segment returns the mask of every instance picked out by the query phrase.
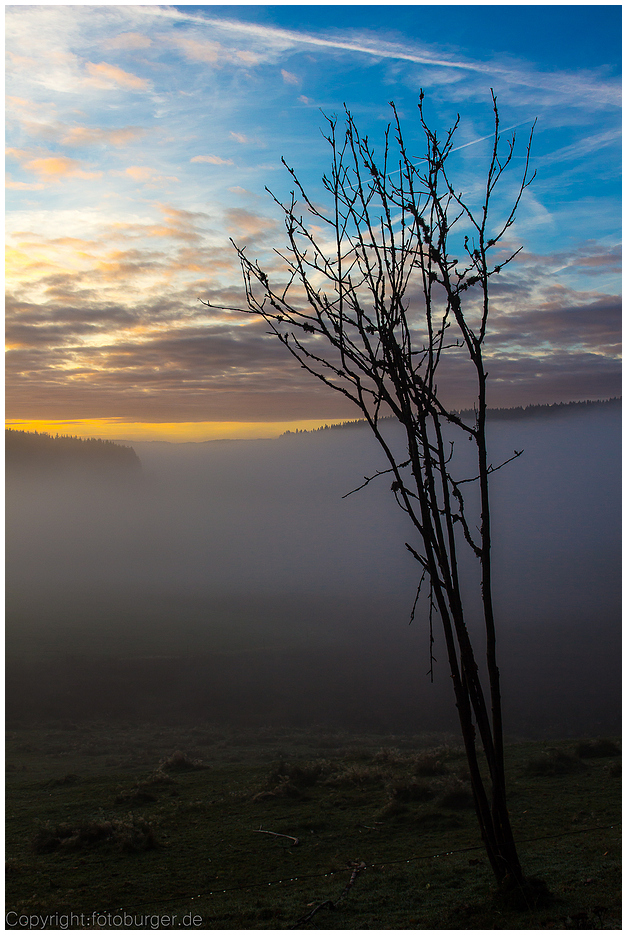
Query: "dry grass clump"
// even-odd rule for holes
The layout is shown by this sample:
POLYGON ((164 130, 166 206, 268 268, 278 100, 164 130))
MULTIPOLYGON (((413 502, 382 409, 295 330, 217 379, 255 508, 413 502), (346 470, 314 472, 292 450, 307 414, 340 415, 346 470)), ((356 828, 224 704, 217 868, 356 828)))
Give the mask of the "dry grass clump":
POLYGON ((441 790, 438 800, 439 806, 450 809, 465 809, 474 807, 474 800, 471 788, 470 783, 459 778, 451 778, 442 783, 441 790))
POLYGON ((128 803, 135 804, 141 804, 156 801, 157 797, 154 791, 155 787, 168 786, 170 789, 170 795, 178 795, 178 788, 172 778, 160 768, 146 779, 136 781, 133 786, 127 789, 121 787, 117 795, 114 800, 116 804, 128 803))
POLYGON ((253 801, 260 801, 268 798, 281 797, 301 797, 302 789, 313 786, 331 771, 332 765, 326 760, 315 761, 302 764, 288 764, 283 760, 273 767, 266 780, 264 789, 253 796, 253 801))
POLYGON ((441 757, 436 751, 419 755, 416 759, 414 768, 417 776, 426 777, 438 776, 446 774, 448 770, 441 757))
POLYGON ((115 804, 121 804, 125 803, 134 804, 143 804, 156 801, 157 797, 147 789, 143 783, 139 783, 127 790, 121 790, 116 796, 114 800, 115 804))
POLYGON ((125 852, 131 852, 147 850, 156 847, 156 841, 152 827, 144 818, 130 816, 125 820, 84 820, 76 824, 70 822, 53 825, 48 822, 41 826, 34 836, 33 843, 35 853, 44 854, 59 850, 66 851, 79 850, 97 844, 111 842, 125 852))
POLYGON ((299 787, 305 787, 314 785, 323 777, 328 774, 332 765, 325 760, 319 760, 300 764, 288 764, 284 761, 280 761, 278 765, 274 767, 269 775, 268 780, 269 784, 289 782, 299 787))
POLYGON ((399 803, 416 802, 423 802, 428 801, 434 798, 435 793, 430 784, 417 782, 412 780, 406 781, 394 781, 388 784, 388 790, 391 801, 399 803))
POLYGON ((394 766, 406 764, 408 759, 407 755, 402 753, 396 748, 380 748, 372 757, 372 762, 378 764, 382 764, 394 766))
POLYGON ((610 740, 605 738, 596 740, 580 742, 576 748, 577 755, 581 758, 592 758, 620 756, 621 752, 617 744, 610 740))
POLYGON ((389 772, 371 765, 348 765, 335 770, 325 781, 325 785, 337 787, 346 786, 353 786, 376 785, 383 783, 389 777, 389 772))
POLYGON ((160 762, 159 767, 159 771, 185 771, 199 769, 203 768, 203 763, 199 760, 193 760, 186 754, 179 750, 164 758, 160 762))
POLYGON ((70 785, 75 783, 79 781, 79 776, 73 773, 69 773, 62 777, 57 779, 52 779, 43 784, 45 786, 54 787, 70 785))
POLYGON ((569 754, 551 747, 539 756, 533 757, 528 761, 527 770, 532 774, 538 776, 547 776, 564 775, 576 772, 583 768, 579 759, 569 754))

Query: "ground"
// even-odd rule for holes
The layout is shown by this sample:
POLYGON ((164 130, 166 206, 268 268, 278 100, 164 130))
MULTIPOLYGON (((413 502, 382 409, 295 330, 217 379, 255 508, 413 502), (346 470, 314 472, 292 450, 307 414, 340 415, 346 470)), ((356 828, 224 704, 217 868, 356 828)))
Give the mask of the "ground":
POLYGON ((551 896, 526 906, 497 891, 480 842, 461 748, 456 736, 361 735, 325 730, 234 730, 207 726, 185 727, 101 723, 17 726, 9 732, 7 747, 7 928, 84 928, 339 929, 620 929, 620 756, 615 742, 510 742, 507 747, 510 813, 525 874, 545 881, 551 896))

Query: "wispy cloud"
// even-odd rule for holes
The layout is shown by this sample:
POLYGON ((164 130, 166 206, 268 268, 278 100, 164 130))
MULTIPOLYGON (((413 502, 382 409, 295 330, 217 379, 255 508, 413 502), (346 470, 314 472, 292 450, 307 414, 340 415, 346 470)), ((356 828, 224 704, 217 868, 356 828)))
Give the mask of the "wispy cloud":
POLYGON ((38 176, 42 182, 48 181, 55 183, 67 178, 87 180, 101 178, 103 172, 91 172, 81 168, 81 162, 66 156, 55 154, 34 154, 12 148, 7 148, 7 156, 15 158, 23 169, 38 176))
POLYGON ((136 50, 149 48, 152 44, 152 40, 147 36, 137 32, 126 32, 110 38, 103 40, 103 48, 127 50, 136 50))
POLYGON ((150 84, 147 80, 127 72, 116 66, 105 62, 101 62, 97 64, 92 62, 86 62, 85 69, 90 78, 91 83, 98 87, 105 88, 119 87, 124 89, 136 91, 143 91, 148 90, 150 84))
POLYGON ((233 160, 229 159, 224 159, 215 155, 197 155, 190 159, 190 163, 208 163, 216 165, 234 165, 233 160))
POLYGON ((374 58, 408 62, 433 68, 479 74, 486 77, 498 77, 510 85, 547 91, 565 101, 584 103, 588 106, 621 106, 621 89, 619 81, 607 81, 601 76, 577 73, 549 72, 531 68, 528 63, 499 61, 497 57, 490 61, 479 61, 467 56, 443 55, 413 46, 381 40, 373 37, 344 39, 337 36, 323 35, 234 20, 192 14, 171 8, 144 8, 145 14, 188 22, 205 28, 212 27, 227 35, 249 37, 256 40, 268 49, 276 52, 303 47, 342 51, 366 55, 374 58))

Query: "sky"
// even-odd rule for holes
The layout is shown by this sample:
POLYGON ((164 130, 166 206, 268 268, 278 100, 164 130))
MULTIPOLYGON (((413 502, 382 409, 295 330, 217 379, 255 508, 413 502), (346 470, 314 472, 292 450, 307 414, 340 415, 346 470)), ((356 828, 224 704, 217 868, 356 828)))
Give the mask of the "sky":
MULTIPOLYGON (((10 427, 114 438, 183 440, 267 436, 358 416, 346 399, 321 385, 295 364, 263 322, 243 312, 211 310, 198 300, 240 308, 244 303, 239 264, 229 237, 265 262, 286 241, 279 211, 265 189, 286 200, 292 187, 280 157, 295 168, 314 200, 324 201, 320 178, 329 166, 329 147, 322 134, 326 115, 341 115, 344 102, 375 146, 382 138, 394 100, 417 161, 423 153, 415 107, 422 87, 428 122, 444 131, 460 116, 453 170, 467 191, 473 191, 487 164, 492 126, 491 87, 498 97, 502 126, 515 129, 519 144, 513 173, 520 167, 532 121, 537 120, 530 165, 538 175, 523 199, 507 244, 523 252, 503 271, 494 290, 488 343, 489 405, 502 406, 602 398, 620 395, 620 112, 621 7, 590 5, 219 6, 9 5, 6 9, 7 78, 7 363, 6 416, 10 427)), ((446 401, 460 408, 469 403, 468 387, 453 376, 446 401)))

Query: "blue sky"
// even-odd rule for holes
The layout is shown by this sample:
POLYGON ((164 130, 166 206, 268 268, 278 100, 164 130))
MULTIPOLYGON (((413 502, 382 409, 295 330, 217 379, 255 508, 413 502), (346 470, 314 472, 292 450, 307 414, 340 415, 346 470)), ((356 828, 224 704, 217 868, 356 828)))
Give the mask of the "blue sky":
MULTIPOLYGON (((284 198, 291 189, 280 156, 294 166, 315 197, 322 198, 320 178, 328 164, 328 147, 321 134, 325 114, 340 113, 346 101, 360 129, 376 143, 390 118, 388 102, 394 99, 417 159, 423 151, 415 117, 417 94, 424 87, 428 120, 443 130, 461 113, 455 171, 465 190, 472 191, 486 163, 491 125, 490 87, 497 92, 503 127, 516 127, 521 153, 533 119, 537 119, 532 164, 538 175, 521 206, 511 242, 525 250, 503 276, 494 295, 491 344, 492 405, 514 405, 619 395, 621 7, 617 6, 33 6, 7 6, 7 242, 7 415, 11 425, 67 426, 73 433, 136 437, 207 437, 269 433, 294 424, 311 425, 355 415, 340 396, 313 383, 265 333, 266 326, 247 316, 209 312, 197 297, 233 305, 241 301, 239 270, 229 236, 260 258, 284 240, 278 214, 263 187, 284 198)), ((467 388, 453 384, 449 402, 463 406, 467 388)))

